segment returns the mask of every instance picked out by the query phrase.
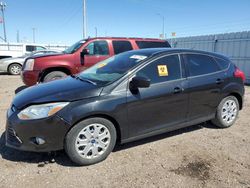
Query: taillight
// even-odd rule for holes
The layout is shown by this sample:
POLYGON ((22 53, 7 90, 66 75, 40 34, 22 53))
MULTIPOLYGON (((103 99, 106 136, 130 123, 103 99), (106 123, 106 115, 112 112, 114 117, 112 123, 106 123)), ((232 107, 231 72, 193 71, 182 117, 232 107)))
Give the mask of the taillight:
POLYGON ((240 70, 240 69, 236 67, 234 74, 234 77, 239 78, 241 78, 244 83, 246 80, 246 78, 244 72, 240 70))

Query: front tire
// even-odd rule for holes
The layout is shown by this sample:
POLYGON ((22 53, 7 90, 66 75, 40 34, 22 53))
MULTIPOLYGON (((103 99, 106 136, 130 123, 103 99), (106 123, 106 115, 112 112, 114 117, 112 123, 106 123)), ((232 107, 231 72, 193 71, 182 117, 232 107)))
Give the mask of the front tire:
POLYGON ((91 118, 82 121, 75 125, 69 132, 66 137, 65 142, 65 150, 68 155, 72 161, 79 165, 89 165, 97 163, 102 161, 106 159, 107 157, 112 151, 115 145, 117 136, 116 134, 116 130, 112 122, 106 119, 102 118, 91 118))
POLYGON ((20 64, 15 63, 11 64, 8 68, 8 73, 12 75, 19 75, 21 72, 22 66, 20 64))
POLYGON ((67 74, 61 71, 54 71, 49 73, 44 77, 43 82, 49 82, 54 80, 61 79, 67 76, 67 74))
POLYGON ((221 128, 226 128, 232 126, 235 122, 238 116, 239 110, 239 103, 236 97, 232 96, 228 96, 222 100, 217 108, 216 115, 215 119, 212 120, 212 123, 217 126, 221 128))

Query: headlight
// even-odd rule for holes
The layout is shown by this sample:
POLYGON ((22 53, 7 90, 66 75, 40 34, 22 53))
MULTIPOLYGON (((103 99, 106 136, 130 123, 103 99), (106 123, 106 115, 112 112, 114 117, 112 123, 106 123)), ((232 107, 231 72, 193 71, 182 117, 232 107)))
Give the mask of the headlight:
POLYGON ((66 102, 59 102, 57 103, 51 103, 38 105, 34 105, 30 106, 23 110, 19 113, 18 114, 18 118, 22 120, 40 119, 43 118, 48 117, 54 114, 63 108, 70 103, 66 102))
POLYGON ((28 59, 25 64, 24 70, 31 71, 33 70, 34 64, 34 59, 28 59))

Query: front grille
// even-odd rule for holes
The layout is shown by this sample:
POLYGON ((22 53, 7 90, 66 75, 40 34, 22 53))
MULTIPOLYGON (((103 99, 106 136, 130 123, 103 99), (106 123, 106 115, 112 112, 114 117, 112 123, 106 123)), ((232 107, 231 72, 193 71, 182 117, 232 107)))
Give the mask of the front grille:
POLYGON ((6 132, 6 134, 7 142, 16 146, 20 146, 22 143, 21 141, 16 134, 13 128, 12 128, 8 126, 6 132))

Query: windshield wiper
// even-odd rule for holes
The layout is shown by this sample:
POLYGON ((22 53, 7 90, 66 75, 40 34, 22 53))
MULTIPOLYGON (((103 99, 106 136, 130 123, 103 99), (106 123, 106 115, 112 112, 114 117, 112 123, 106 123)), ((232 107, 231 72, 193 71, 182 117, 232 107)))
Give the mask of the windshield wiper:
POLYGON ((94 85, 98 85, 96 83, 88 79, 80 77, 81 76, 72 75, 70 76, 81 81, 90 83, 94 85))

